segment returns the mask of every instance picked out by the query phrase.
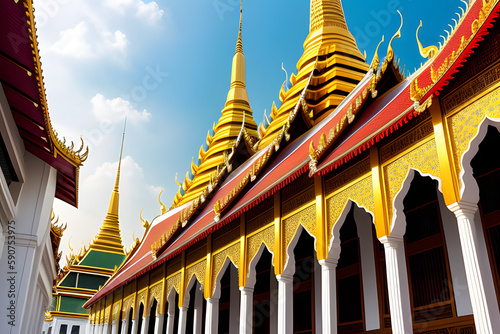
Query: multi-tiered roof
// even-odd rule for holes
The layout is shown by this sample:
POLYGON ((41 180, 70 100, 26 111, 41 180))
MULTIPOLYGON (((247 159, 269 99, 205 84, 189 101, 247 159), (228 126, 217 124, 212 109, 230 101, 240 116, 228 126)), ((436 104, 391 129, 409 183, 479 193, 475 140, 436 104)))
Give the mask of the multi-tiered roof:
POLYGON ((200 196, 205 189, 214 183, 214 177, 218 174, 218 170, 228 158, 236 142, 239 138, 245 141, 246 150, 250 155, 253 154, 253 147, 257 141, 257 125, 253 118, 253 112, 251 108, 245 82, 245 60, 241 35, 242 31, 242 8, 241 6, 239 29, 235 54, 233 58, 231 76, 231 82, 225 105, 221 112, 222 116, 214 126, 212 134, 209 132, 206 142, 206 149, 202 146, 199 153, 198 165, 192 163, 191 170, 191 174, 186 175, 186 178, 175 197, 174 202, 174 207, 187 203, 200 196))

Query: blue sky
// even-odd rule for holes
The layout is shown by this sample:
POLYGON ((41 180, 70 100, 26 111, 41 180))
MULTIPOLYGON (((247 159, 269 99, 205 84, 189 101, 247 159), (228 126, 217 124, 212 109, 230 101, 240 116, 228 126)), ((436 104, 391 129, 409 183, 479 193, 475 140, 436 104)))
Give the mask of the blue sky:
MULTIPOLYGON (((218 120, 228 92, 232 58, 235 48, 239 16, 239 0, 206 0, 164 1, 129 0, 34 0, 42 64, 50 114, 54 126, 60 135, 77 142, 82 134, 91 153, 80 174, 80 205, 78 210, 56 200, 55 211, 68 226, 60 248, 66 252, 70 236, 72 248, 76 251, 96 234, 107 210, 117 167, 123 119, 127 114, 128 120, 122 169, 120 217, 124 244, 130 245, 134 230, 136 237, 142 237, 144 230, 139 219, 139 211, 144 207, 143 218, 151 220, 161 212, 157 199, 159 192, 163 189, 162 201, 169 207, 178 188, 174 180, 176 172, 181 182, 189 168, 192 156, 197 160, 198 152, 214 122, 218 120)), ((288 73, 297 72, 296 64, 302 53, 309 26, 309 0, 282 1, 246 0, 244 4, 243 21, 243 44, 246 61, 248 93, 256 122, 261 123, 265 108, 269 114, 273 101, 278 101, 278 93, 285 76, 281 68, 282 62, 288 73)), ((407 75, 424 62, 418 51, 415 35, 420 19, 424 22, 419 34, 423 46, 437 45, 453 20, 465 5, 461 0, 430 1, 426 0, 392 0, 388 1, 344 0, 343 4, 347 23, 362 53, 366 50, 369 64, 381 37, 386 36, 378 54, 385 57, 388 41, 399 27, 400 19, 395 9, 400 10, 404 18, 402 37, 393 41, 393 47, 407 75)))

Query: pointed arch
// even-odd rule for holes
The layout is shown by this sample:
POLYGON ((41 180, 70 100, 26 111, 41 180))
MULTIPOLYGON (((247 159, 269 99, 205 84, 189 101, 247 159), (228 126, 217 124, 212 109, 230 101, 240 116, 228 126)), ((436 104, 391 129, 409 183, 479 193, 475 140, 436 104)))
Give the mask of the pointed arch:
POLYGON ((475 124, 475 128, 473 123, 469 126, 464 128, 462 131, 469 135, 468 142, 462 143, 458 142, 465 135, 455 134, 453 142, 454 141, 456 159, 459 159, 459 163, 457 166, 457 171, 459 172, 460 194, 461 200, 470 203, 475 203, 479 202, 479 188, 473 174, 472 161, 479 151, 479 146, 485 138, 488 131, 488 127, 491 126, 500 131, 500 119, 485 117, 479 124, 475 124))

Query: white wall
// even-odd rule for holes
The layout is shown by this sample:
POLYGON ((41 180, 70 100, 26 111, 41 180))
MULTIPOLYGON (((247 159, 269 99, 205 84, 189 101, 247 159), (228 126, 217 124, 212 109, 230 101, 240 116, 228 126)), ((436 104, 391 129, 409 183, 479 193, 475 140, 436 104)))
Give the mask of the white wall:
POLYGON ((15 252, 11 247, 10 252, 15 258, 11 257, 13 267, 9 267, 9 253, 8 244, 4 243, 0 261, 0 309, 7 310, 12 302, 15 307, 15 326, 11 326, 7 321, 0 322, 0 333, 30 333, 30 326, 39 328, 39 324, 34 324, 31 319, 42 319, 43 312, 50 304, 52 281, 55 277, 55 267, 50 250, 50 218, 55 192, 57 171, 26 151, 24 156, 25 178, 17 205, 17 214, 13 217, 15 236, 15 252), (8 279, 12 279, 12 290, 8 279))

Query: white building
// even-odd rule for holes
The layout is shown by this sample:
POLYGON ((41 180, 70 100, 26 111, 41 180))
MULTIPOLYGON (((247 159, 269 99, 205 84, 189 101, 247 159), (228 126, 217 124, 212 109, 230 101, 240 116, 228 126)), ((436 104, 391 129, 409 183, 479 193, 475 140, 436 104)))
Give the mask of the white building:
POLYGON ((72 205, 77 205, 77 196, 79 168, 87 156, 87 152, 81 154, 83 147, 76 152, 59 140, 51 125, 45 94, 37 45, 32 4, 31 0, 0 2, 0 32, 0 168, 0 221, 2 229, 0 240, 0 307, 3 311, 0 326, 0 333, 40 333, 44 312, 49 308, 52 301, 52 287, 56 272, 56 264, 50 236, 50 221, 53 202, 56 197, 72 205))

